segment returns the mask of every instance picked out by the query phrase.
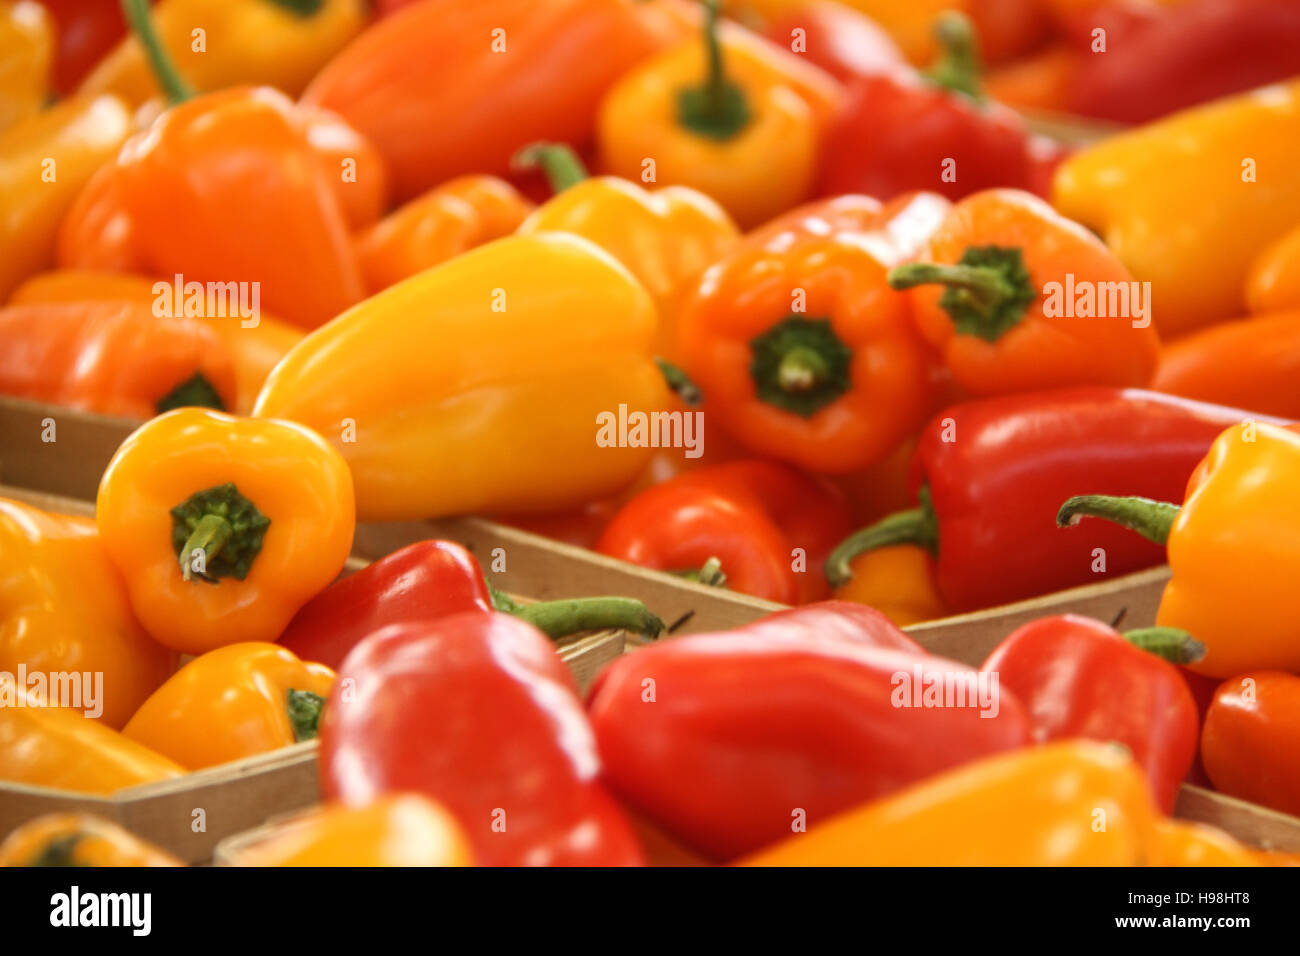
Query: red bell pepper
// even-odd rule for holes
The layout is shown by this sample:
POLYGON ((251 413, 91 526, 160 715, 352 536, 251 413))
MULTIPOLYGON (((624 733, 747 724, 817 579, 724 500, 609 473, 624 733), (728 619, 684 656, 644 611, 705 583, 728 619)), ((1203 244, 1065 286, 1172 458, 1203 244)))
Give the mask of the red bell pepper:
POLYGON ((643 853, 623 812, 599 780, 600 758, 573 679, 547 639, 532 626, 507 615, 473 611, 434 621, 389 626, 368 637, 345 659, 319 728, 321 785, 325 798, 362 806, 387 793, 414 792, 432 797, 457 817, 481 865, 636 865, 644 862, 643 853))
POLYGON ((1023 599, 1128 573, 1164 562, 1164 549, 1108 522, 1092 522, 1062 531, 1057 528, 1056 515, 1062 502, 1080 489, 1121 489, 1110 493, 1181 502, 1189 476, 1222 430, 1247 418, 1266 419, 1237 409, 1189 401, 1145 390, 1087 387, 999 397, 963 403, 942 412, 923 429, 911 466, 919 507, 889 516, 844 540, 828 560, 827 575, 836 587, 853 577, 848 563, 863 551, 898 543, 922 544, 935 555, 937 583, 944 602, 955 611, 966 611, 1023 599))
POLYGON ((619 659, 599 675, 587 703, 609 784, 625 801, 683 843, 719 861, 733 860, 849 808, 966 761, 1030 743, 1032 727, 1020 703, 995 685, 977 688, 978 674, 966 665, 899 648, 897 630, 876 620, 849 637, 850 621, 829 633, 824 621, 837 609, 816 605, 784 612, 733 632, 686 636, 662 642, 619 659))
POLYGON ((709 564, 708 583, 724 584, 736 591, 785 604, 804 603, 827 596, 826 580, 818 571, 831 549, 852 528, 848 508, 837 489, 788 465, 764 460, 747 460, 699 468, 652 487, 637 495, 613 516, 595 547, 598 552, 658 570, 686 572, 699 580, 703 566, 709 564), (792 552, 803 549, 802 559, 792 552))
POLYGON ((128 31, 128 24, 119 3, 108 0, 41 0, 53 16, 55 22, 57 47, 53 71, 53 84, 55 92, 61 95, 71 94, 85 77, 128 31))
POLYGON ((1300 814, 1300 676, 1278 671, 1253 671, 1225 681, 1218 687, 1206 716, 1200 747, 1205 769, 1216 790, 1293 815, 1300 814))
POLYGON ((654 636, 663 630, 663 623, 635 599, 602 597, 519 604, 490 588, 475 557, 458 544, 449 541, 429 540, 411 544, 330 585, 300 609, 277 641, 302 659, 322 663, 337 670, 348 653, 369 634, 391 624, 429 622, 462 612, 502 610, 528 621, 552 638, 584 630, 614 628, 630 630, 654 636))
POLYGON ((1196 703, 1176 664, 1190 663, 1204 654, 1204 647, 1183 631, 1167 628, 1149 628, 1122 634, 1096 620, 1074 615, 1061 615, 1034 620, 1011 633, 987 658, 980 671, 998 675, 999 686, 1011 690, 1027 709, 1039 739, 1046 741, 1078 737, 1117 742, 1126 746, 1148 777, 1154 798, 1167 814, 1172 811, 1179 787, 1192 766, 1197 749, 1199 725, 1196 703))
POLYGON ((884 73, 907 72, 911 69, 902 51, 886 30, 862 12, 829 0, 814 0, 784 12, 765 26, 764 35, 774 43, 792 50, 842 81, 884 73))

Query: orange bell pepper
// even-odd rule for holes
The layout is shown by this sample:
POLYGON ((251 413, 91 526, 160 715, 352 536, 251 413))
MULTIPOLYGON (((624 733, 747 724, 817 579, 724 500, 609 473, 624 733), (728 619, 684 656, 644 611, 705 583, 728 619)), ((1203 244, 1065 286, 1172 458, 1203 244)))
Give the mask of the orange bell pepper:
POLYGON ((447 810, 425 796, 411 793, 386 795, 368 804, 356 807, 331 804, 286 821, 256 843, 240 848, 229 863, 238 866, 318 867, 323 866, 371 867, 388 866, 473 866, 472 849, 459 824, 447 810))
POLYGON ((49 684, 59 675, 81 674, 82 712, 103 709, 98 718, 109 727, 122 728, 137 706, 171 675, 178 655, 152 641, 132 616, 123 584, 108 558, 92 519, 52 514, 10 499, 0 499, 0 672, 16 674, 21 666, 30 674, 43 674, 49 684), (86 685, 102 674, 101 687, 86 685))
POLYGON ((1155 368, 1159 342, 1151 320, 1150 303, 1123 265, 1095 236, 1054 212, 1048 204, 1029 193, 994 188, 959 201, 914 262, 891 270, 889 281, 894 288, 907 289, 916 328, 941 355, 956 384, 976 395, 994 395, 1072 385, 1146 386, 1155 368))
MULTIPOLYGON (((234 383, 234 412, 243 415, 251 412, 254 401, 271 370, 303 336, 302 331, 262 311, 255 325, 247 325, 237 316, 198 316, 197 320, 207 325, 222 339, 233 363, 234 383)), ((172 281, 160 280, 166 288, 145 277, 121 273, 86 270, 57 270, 32 276, 10 296, 10 305, 104 301, 121 301, 152 305, 159 300, 159 292, 172 289, 172 281)))
POLYGON ((747 866, 1139 866, 1147 863, 1156 817, 1145 776, 1121 748, 1080 739, 1021 749, 985 758, 933 777, 898 794, 844 813, 806 833, 798 833, 742 861, 747 866))
POLYGON ((236 390, 232 358, 216 332, 192 317, 156 317, 149 307, 136 303, 105 301, 11 306, 0 310, 0 338, 6 346, 0 357, 0 393, 112 415, 146 420, 159 412, 193 404, 220 409, 233 408, 236 390))
POLYGON ((915 545, 895 545, 860 554, 851 564, 854 577, 833 592, 832 599, 852 601, 868 605, 883 613, 896 625, 901 627, 946 616, 950 613, 944 604, 934 581, 932 558, 925 548, 915 545))
POLYGON ((49 93, 54 42, 52 18, 43 5, 31 0, 0 3, 0 131, 40 111, 49 93))
POLYGON ((1071 48, 1061 45, 1054 45, 1027 57, 1004 64, 990 71, 984 79, 984 89, 992 100, 1020 110, 1037 110, 1061 113, 1066 111, 1072 82, 1079 65, 1079 55, 1071 48))
POLYGON ((401 280, 487 242, 513 233, 535 207, 509 183, 494 176, 469 175, 455 178, 406 203, 357 237, 356 249, 368 292, 374 294, 401 280))
POLYGON ((0 671, 0 773, 0 781, 99 795, 110 795, 122 789, 182 776, 184 769, 167 758, 130 739, 105 724, 69 707, 47 706, 47 699, 32 689, 20 688, 12 674, 0 671))
POLYGON ((147 422, 126 439, 107 467, 99 487, 96 516, 104 547, 126 581, 132 607, 144 628, 162 644, 194 654, 237 642, 275 640, 298 609, 338 574, 351 548, 355 511, 351 477, 343 458, 314 432, 288 421, 244 419, 200 409, 178 409, 147 422))
POLYGON ((1213 326, 1165 345, 1151 387, 1156 390, 1292 420, 1300 419, 1300 390, 1295 386, 1300 373, 1300 302, 1289 311, 1239 319, 1213 326))
POLYGON ((1266 313, 1300 308, 1300 227, 1297 227, 1264 249, 1249 267, 1246 278, 1245 299, 1247 307, 1252 313, 1266 313))
POLYGON ((123 734, 193 771, 274 750, 315 737, 321 708, 333 685, 335 673, 323 664, 303 662, 286 648, 270 643, 240 642, 208 651, 185 665, 142 704, 123 730, 123 734))
POLYGON ((56 813, 35 818, 14 829, 0 845, 0 867, 33 866, 154 867, 175 867, 184 865, 178 858, 136 836, 117 824, 88 813, 56 813))
POLYGON ((606 94, 599 110, 597 144, 606 171, 627 179, 693 187, 718 201, 742 227, 752 227, 808 198, 813 190, 821 135, 841 101, 841 87, 833 77, 785 49, 738 28, 719 29, 716 0, 709 0, 703 38, 686 41, 627 73, 606 94))
POLYGON ((1158 821, 1155 826, 1147 862, 1149 866, 1193 867, 1254 866, 1269 864, 1271 855, 1248 847, 1221 830, 1205 824, 1171 819, 1158 821))

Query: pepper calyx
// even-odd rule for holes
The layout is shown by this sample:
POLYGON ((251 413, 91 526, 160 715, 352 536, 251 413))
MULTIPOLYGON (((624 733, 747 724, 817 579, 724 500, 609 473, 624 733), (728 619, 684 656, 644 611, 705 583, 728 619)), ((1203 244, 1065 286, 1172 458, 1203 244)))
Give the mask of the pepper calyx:
POLYGON ((1039 295, 1018 247, 989 245, 967 247, 958 263, 950 265, 920 262, 897 266, 888 273, 888 282, 893 289, 907 289, 922 285, 939 284, 946 287, 939 300, 939 305, 951 318, 957 334, 975 336, 989 342, 995 342, 1022 320, 1039 295))
POLYGON ((843 540, 829 555, 825 564, 825 574, 832 588, 838 588, 854 578, 851 562, 862 554, 879 548, 902 544, 920 545, 937 557, 939 545, 938 519, 934 509, 928 485, 922 485, 918 492, 918 507, 889 515, 843 540))
POLYGON ((214 585, 222 576, 244 580, 261 549, 270 520, 258 510, 255 504, 239 492, 234 483, 226 483, 197 492, 170 510, 172 521, 172 541, 185 581, 197 577, 214 585), (195 568, 196 551, 203 551, 202 569, 195 568))
POLYGON ((822 408, 832 403, 850 389, 853 352, 837 335, 829 318, 811 319, 796 315, 791 315, 750 341, 752 357, 750 371, 760 400, 808 419, 822 408))
POLYGON ((287 711, 296 743, 312 739, 317 736, 320 718, 325 701, 323 697, 312 692, 290 688, 287 693, 287 711))

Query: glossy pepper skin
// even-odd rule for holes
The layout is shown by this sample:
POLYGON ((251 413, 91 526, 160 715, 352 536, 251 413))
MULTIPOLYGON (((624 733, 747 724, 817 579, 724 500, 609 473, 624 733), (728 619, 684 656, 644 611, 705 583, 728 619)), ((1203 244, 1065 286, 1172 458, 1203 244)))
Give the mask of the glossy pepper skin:
POLYGON ((1251 265, 1247 274, 1245 292, 1246 304, 1252 313, 1262 314, 1278 311, 1300 309, 1300 225, 1261 251, 1251 265))
POLYGON ((48 94, 54 41, 52 19, 44 6, 31 0, 0 5, 0 131, 40 111, 48 94))
MULTIPOLYGON (((96 705, 102 706, 101 722, 120 729, 143 700, 164 682, 174 669, 178 655, 151 640, 133 617, 122 580, 110 562, 92 519, 54 514, 8 499, 0 499, 0 652, 0 671, 14 675, 22 665, 29 674, 77 673, 103 676, 96 705)), ((83 695, 92 689, 83 683, 83 695)))
POLYGON ((987 757, 923 781, 891 797, 858 807, 743 860, 749 866, 1134 866, 1148 863, 1157 818, 1142 771, 1121 749, 1092 741, 1064 741, 987 757), (1105 812, 1105 830, 1095 828, 1098 809, 1105 812))
POLYGON ((56 46, 53 81, 55 92, 63 97, 75 91, 84 77, 128 30, 127 23, 119 4, 100 0, 40 0, 54 18, 56 46))
POLYGON ((650 297, 622 267, 583 239, 561 234, 501 239, 411 278, 363 302, 302 342, 275 368, 258 400, 255 415, 301 421, 335 442, 352 470, 361 520, 390 520, 476 512, 557 510, 611 494, 631 483, 650 457, 650 447, 601 447, 602 414, 616 415, 621 404, 646 414, 667 408, 668 392, 650 351, 656 318, 650 297), (342 441, 350 422, 356 440, 342 441))
POLYGON ((95 171, 115 155, 130 131, 130 114, 122 102, 112 96, 67 99, 0 132, 0 205, 6 212, 0 223, 0 299, 5 299, 24 278, 53 265, 60 221, 95 171))
POLYGON ((1217 791, 1293 815, 1300 813, 1300 676, 1281 672, 1252 670, 1224 681, 1216 691, 1206 717, 1201 740, 1201 752, 1207 774, 1217 791))
POLYGON ((423 270, 435 266, 471 249, 515 232, 533 210, 534 205, 509 183, 495 176, 465 175, 448 181, 411 200, 368 228, 356 238, 357 253, 367 290, 371 295, 423 270))
POLYGON ((1056 170, 1051 200, 1060 213, 1097 231, 1138 280, 1151 282, 1151 297, 1159 311, 1156 320, 1162 335, 1169 338, 1246 311, 1242 288, 1251 262, 1265 247, 1293 228, 1300 217, 1300 179, 1290 174, 1295 141, 1300 140, 1300 79, 1186 110, 1152 124, 1108 138, 1073 155, 1056 170), (1187 202, 1188 190, 1195 190, 1196 202, 1187 202))
MULTIPOLYGON (((587 704, 605 767, 605 780, 632 806, 687 845, 717 861, 731 860, 777 841, 803 820, 811 827, 862 802, 884 796, 935 773, 988 754, 1029 744, 1031 727, 1021 706, 1004 690, 996 695, 996 711, 981 712, 972 695, 970 706, 911 707, 910 691, 956 675, 974 680, 974 671, 951 661, 897 648, 897 635, 878 641, 874 634, 896 632, 881 614, 873 630, 846 636, 824 628, 825 607, 816 604, 733 632, 686 636, 649 646, 612 663, 597 677, 587 704)), ((864 606, 840 604, 846 614, 870 612, 864 606)))
POLYGON ((0 845, 0 867, 33 866, 151 867, 176 867, 184 865, 178 858, 141 839, 115 823, 88 813, 57 813, 35 818, 11 831, 0 845))
MULTIPOLYGON (((233 364, 234 388, 233 410, 242 415, 250 413, 255 399, 271 370, 303 336, 302 331, 261 310, 255 325, 246 325, 241 316, 199 316, 185 321, 197 321, 209 327, 220 338, 222 346, 215 349, 216 355, 227 351, 233 364)), ((30 305, 42 303, 128 302, 153 307, 162 295, 172 294, 168 302, 174 301, 174 279, 153 281, 142 276, 90 270, 55 270, 33 276, 16 289, 10 299, 10 305, 30 305)), ((151 314, 146 322, 170 328, 177 320, 155 319, 151 314)), ((217 361, 214 354, 206 359, 210 363, 217 361)))
POLYGON ((1159 343, 1152 320, 1150 299, 1144 300, 1140 315, 1133 297, 1102 292, 1117 282, 1129 293, 1132 277, 1116 256, 1084 229, 1057 214, 1047 203, 1023 191, 998 189, 978 193, 956 204, 914 261, 890 271, 891 286, 907 290, 915 326, 942 358, 955 383, 976 396, 1076 385, 1146 386, 1155 368, 1159 343), (1092 315, 1084 314, 1079 291, 1071 302, 1069 289, 1092 291, 1092 315))
POLYGON ((715 199, 744 228, 752 227, 810 197, 822 134, 839 102, 841 87, 830 75, 779 47, 743 30, 720 29, 716 23, 717 1, 709 0, 703 37, 689 39, 625 74, 604 94, 597 123, 597 145, 606 171, 633 181, 646 175, 645 159, 654 159, 654 182, 691 187, 715 199))
POLYGON ((912 464, 912 483, 921 507, 885 518, 847 540, 828 561, 827 571, 833 585, 843 584, 852 572, 846 563, 865 550, 898 543, 920 543, 934 553, 936 582, 943 601, 956 613, 1044 594, 1161 564, 1162 550, 1122 530, 1097 523, 1086 529, 1059 530, 1054 522, 1063 491, 1112 488, 1153 497, 1180 498, 1189 474, 1223 429, 1246 418, 1250 413, 1140 390, 1079 388, 971 401, 945 409, 924 428, 912 464))
POLYGON ((857 77, 907 69, 907 61, 899 47, 886 30, 870 17, 841 3, 815 0, 780 12, 765 23, 763 33, 772 42, 801 55, 842 82, 847 82, 857 77))
POLYGON ((711 559, 729 589, 785 604, 806 603, 828 596, 824 579, 817 570, 831 549, 852 525, 842 497, 830 485, 779 462, 749 459, 697 469, 646 489, 621 508, 610 520, 595 547, 595 551, 653 569, 698 574, 711 559))
POLYGON ((1196 702, 1174 663, 1188 663, 1204 650, 1185 632, 1149 628, 1124 635, 1096 620, 1074 615, 1044 617, 1017 628, 988 656, 980 671, 998 675, 999 686, 1010 689, 1026 708, 1038 739, 1049 741, 1076 738, 1118 742, 1127 748, 1148 779, 1154 802, 1164 813, 1172 813, 1177 793, 1196 756, 1200 726, 1196 702))
POLYGON ((473 853, 461 828, 448 811, 435 802, 416 794, 393 794, 359 807, 331 805, 310 811, 279 826, 266 839, 240 849, 231 863, 237 866, 315 867, 324 866, 370 867, 415 866, 473 866, 473 853))
POLYGON ((1205 658, 1188 665, 1193 672, 1223 679, 1257 669, 1300 670, 1300 641, 1296 639, 1300 607, 1290 571, 1294 563, 1289 546, 1300 525, 1300 501, 1294 493, 1293 475, 1300 469, 1300 432, 1261 422, 1249 421, 1229 427, 1216 439, 1204 459, 1190 475, 1182 508, 1166 500, 1081 495, 1063 504, 1057 521, 1064 526, 1093 515, 1122 523, 1153 541, 1166 544, 1172 576, 1164 591, 1157 616, 1157 625, 1186 629, 1207 647, 1205 658))
POLYGON ((626 818, 599 779, 601 761, 569 671, 542 633, 511 616, 473 611, 432 622, 389 626, 367 637, 345 660, 322 722, 320 759, 322 791, 326 798, 357 806, 392 792, 417 792, 438 801, 456 817, 481 865, 638 865, 645 861, 626 818), (341 694, 346 681, 352 690, 348 701, 341 694))
POLYGON ((1290 420, 1300 419, 1300 395, 1294 385, 1300 372, 1300 306, 1289 311, 1238 319, 1215 325, 1167 344, 1162 348, 1160 362, 1151 384, 1152 389, 1200 400, 1232 405, 1245 409, 1290 420))
POLYGON ((852 578, 832 591, 836 600, 865 604, 885 614, 891 622, 900 627, 948 616, 950 612, 940 596, 934 577, 933 559, 925 548, 907 543, 865 552, 851 561, 852 578))
POLYGON ((502 610, 528 621, 552 638, 582 630, 624 628, 656 637, 664 625, 638 601, 622 598, 589 598, 518 604, 490 587, 475 557, 462 546, 450 541, 432 540, 413 543, 328 586, 303 606, 281 634, 278 642, 302 659, 316 661, 337 669, 351 650, 372 632, 391 624, 429 622, 461 612, 502 610))
POLYGON ((26 785, 108 796, 122 789, 179 777, 185 772, 181 766, 75 709, 43 706, 43 699, 35 692, 18 687, 12 673, 0 673, 0 749, 0 780, 26 785), (25 694, 25 704, 18 703, 19 696, 25 694))
POLYGON ((298 608, 336 577, 350 550, 354 526, 354 503, 351 479, 344 460, 316 434, 292 422, 244 419, 202 409, 179 409, 150 420, 125 440, 105 470, 98 492, 96 518, 105 549, 125 580, 133 610, 143 626, 159 642, 192 655, 245 641, 274 642, 298 608))
POLYGON ((663 2, 637 3, 624 0, 499 0, 488 5, 474 0, 413 3, 378 22, 341 51, 312 81, 303 101, 335 112, 374 142, 392 172, 396 196, 405 200, 458 175, 473 174, 507 175, 511 155, 529 143, 544 139, 580 144, 592 134, 597 103, 605 89, 625 70, 684 34, 687 24, 669 14, 663 2), (441 117, 437 123, 422 120, 431 116, 441 117))
POLYGON ((270 751, 315 738, 322 705, 333 687, 335 672, 320 663, 302 661, 283 646, 245 641, 206 652, 187 663, 143 703, 123 730, 123 734, 193 771, 270 751))
POLYGON ((234 407, 236 390, 234 368, 229 352, 218 334, 201 320, 184 317, 157 317, 147 305, 124 302, 81 302, 0 307, 0 337, 7 345, 0 357, 0 393, 111 415, 143 419, 179 406, 197 405, 220 409, 234 407))

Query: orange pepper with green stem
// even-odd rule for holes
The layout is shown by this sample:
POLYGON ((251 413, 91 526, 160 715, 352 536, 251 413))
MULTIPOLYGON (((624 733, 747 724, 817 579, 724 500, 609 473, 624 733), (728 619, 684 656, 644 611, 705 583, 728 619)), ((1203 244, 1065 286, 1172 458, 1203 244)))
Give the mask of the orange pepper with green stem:
POLYGON ((808 198, 813 189, 821 135, 839 102, 840 85, 828 74, 756 35, 718 27, 716 0, 709 0, 703 40, 687 41, 626 74, 605 95, 598 118, 597 143, 605 170, 624 178, 692 187, 718 201, 742 227, 752 227, 808 198), (645 180, 651 159, 654 176, 645 180))
POLYGON ((883 613, 898 627, 945 617, 950 613, 940 596, 934 580, 933 560, 928 551, 920 545, 892 545, 863 553, 852 561, 853 578, 833 591, 832 599, 851 601, 868 605, 883 613))
POLYGON ((292 422, 240 418, 200 409, 180 409, 150 420, 126 439, 106 468, 98 492, 96 518, 105 550, 126 581, 132 609, 145 629, 159 642, 192 655, 237 642, 275 640, 299 608, 337 576, 351 548, 355 516, 352 482, 344 459, 317 434, 292 422))
POLYGON ((49 93, 53 47, 53 25, 48 11, 39 3, 28 0, 0 3, 0 131, 38 112, 44 105, 49 93))
POLYGON ((14 829, 0 844, 0 867, 25 866, 175 867, 184 865, 177 858, 136 836, 117 824, 88 813, 58 813, 35 818, 14 829))
POLYGON ((123 734, 193 771, 274 750, 315 737, 322 706, 334 683, 335 673, 323 664, 300 661, 289 649, 270 643, 240 642, 208 651, 186 664, 143 703, 123 730, 123 734))

